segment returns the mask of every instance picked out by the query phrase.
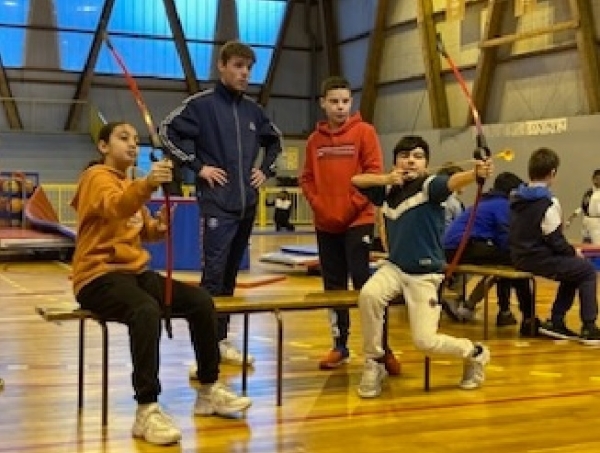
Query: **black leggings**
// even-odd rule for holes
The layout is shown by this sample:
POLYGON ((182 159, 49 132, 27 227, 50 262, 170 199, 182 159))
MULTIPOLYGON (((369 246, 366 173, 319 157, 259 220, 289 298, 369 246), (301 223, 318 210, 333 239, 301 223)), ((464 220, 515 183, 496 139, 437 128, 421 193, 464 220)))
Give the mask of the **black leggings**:
MULTIPOLYGON (((164 305, 165 283, 164 277, 152 271, 146 271, 140 274, 129 274, 118 272, 109 273, 97 278, 82 288, 76 297, 81 307, 91 311, 105 320, 118 322, 127 325, 130 338, 130 347, 133 367, 132 380, 136 400, 141 404, 156 402, 161 389, 159 379, 159 347, 161 332, 162 309, 164 305)), ((172 316, 187 319, 192 344, 199 367, 198 376, 201 383, 210 384, 217 380, 219 372, 219 355, 216 337, 216 316, 213 300, 206 290, 177 281, 173 281, 172 296, 172 316)))

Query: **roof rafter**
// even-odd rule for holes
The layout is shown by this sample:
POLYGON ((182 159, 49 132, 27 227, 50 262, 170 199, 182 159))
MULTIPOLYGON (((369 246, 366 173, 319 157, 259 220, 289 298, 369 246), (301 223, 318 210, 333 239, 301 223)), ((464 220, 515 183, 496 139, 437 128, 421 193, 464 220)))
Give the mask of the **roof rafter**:
POLYGON ((191 94, 200 90, 195 71, 185 39, 183 28, 180 19, 174 0, 163 0, 168 19, 174 39, 176 48, 183 68, 188 92, 191 94))
POLYGON ((377 6, 374 25, 370 37, 363 81, 360 109, 361 114, 364 120, 368 122, 373 122, 377 95, 377 84, 379 77, 384 45, 385 45, 385 34, 386 20, 388 8, 389 0, 379 0, 377 6))
POLYGON ((270 64, 266 76, 264 83, 261 87, 258 97, 258 103, 265 107, 267 104, 270 96, 274 80, 274 76, 281 56, 284 39, 291 22, 293 8, 295 1, 293 0, 288 0, 284 14, 283 20, 277 39, 270 64))

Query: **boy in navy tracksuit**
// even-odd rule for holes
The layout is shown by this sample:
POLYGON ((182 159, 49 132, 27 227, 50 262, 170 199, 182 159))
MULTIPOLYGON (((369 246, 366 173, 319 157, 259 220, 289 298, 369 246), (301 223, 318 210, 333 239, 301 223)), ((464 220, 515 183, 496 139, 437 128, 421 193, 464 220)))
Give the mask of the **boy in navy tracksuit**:
POLYGON ((559 202, 550 191, 550 187, 554 181, 560 161, 556 152, 547 148, 540 148, 533 152, 529 160, 528 168, 530 183, 520 186, 511 196, 509 240, 511 257, 514 267, 560 282, 551 311, 551 317, 540 326, 539 332, 550 337, 562 339, 577 339, 587 345, 600 345, 600 331, 596 325, 598 310, 596 291, 597 287, 596 272, 592 264, 582 256, 580 251, 569 244, 562 232, 562 214, 559 202), (583 324, 579 335, 566 327, 565 316, 572 305, 577 291, 580 299, 580 316, 583 324))
MULTIPOLYGON (((262 107, 244 93, 247 88, 251 69, 255 61, 254 51, 246 45, 239 42, 228 42, 221 49, 218 64, 220 79, 215 88, 195 94, 187 99, 162 122, 159 132, 169 154, 177 161, 193 170, 196 175, 196 191, 202 219, 203 237, 203 272, 201 284, 214 296, 233 294, 240 264, 248 244, 255 218, 258 196, 258 188, 270 177, 274 176, 274 163, 282 149, 281 133, 266 115, 262 107), (261 165, 254 167, 261 147, 265 149, 261 165)), ((229 321, 228 314, 218 318, 221 361, 242 364, 241 352, 226 340, 229 321)), ((248 364, 254 360, 250 356, 248 364)))
MULTIPOLYGON (((516 175, 509 172, 503 172, 498 175, 494 181, 493 188, 483 196, 478 206, 469 239, 459 263, 480 264, 511 265, 510 253, 508 242, 509 218, 509 194, 524 182, 516 175)), ((521 328, 521 334, 525 336, 530 335, 533 315, 532 310, 532 291, 527 280, 519 279, 497 279, 496 286, 499 309, 497 320, 497 326, 513 325, 518 323, 510 310, 510 296, 511 288, 515 289, 519 302, 519 307, 523 315, 523 322, 521 328)), ((448 261, 452 260, 458 248, 473 208, 471 206, 449 225, 444 236, 444 247, 448 261)), ((463 319, 472 319, 475 306, 484 296, 486 280, 482 279, 476 286, 462 308, 458 307, 457 313, 463 319)))

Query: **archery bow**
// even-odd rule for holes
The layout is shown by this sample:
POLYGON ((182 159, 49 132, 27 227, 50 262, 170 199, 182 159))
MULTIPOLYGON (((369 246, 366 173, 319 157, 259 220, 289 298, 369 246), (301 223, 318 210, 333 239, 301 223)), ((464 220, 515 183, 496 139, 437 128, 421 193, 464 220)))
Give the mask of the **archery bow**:
MULTIPOLYGON (((153 153, 158 149, 162 149, 162 144, 158 135, 157 130, 149 110, 143 98, 136 81, 128 70, 123 59, 113 45, 107 33, 104 33, 104 40, 108 48, 118 65, 121 69, 143 118, 149 133, 152 149, 150 157, 152 161, 157 161, 158 157, 153 153)), ((165 329, 169 338, 173 338, 171 318, 172 302, 172 283, 173 263, 171 209, 170 195, 167 187, 163 184, 163 192, 165 199, 166 231, 166 272, 164 302, 165 329)))
MULTIPOLYGON (((437 39, 437 50, 444 58, 451 68, 455 77, 459 84, 468 102, 475 125, 476 131, 476 147, 472 156, 478 160, 486 160, 491 158, 491 153, 484 135, 479 113, 474 103, 471 95, 461 74, 456 65, 446 50, 439 32, 436 37, 437 39)), ((461 258, 467 243, 474 224, 476 211, 482 195, 483 186, 485 182, 485 178, 476 175, 477 190, 474 202, 462 238, 450 264, 446 268, 445 275, 446 281, 449 282, 461 258)))

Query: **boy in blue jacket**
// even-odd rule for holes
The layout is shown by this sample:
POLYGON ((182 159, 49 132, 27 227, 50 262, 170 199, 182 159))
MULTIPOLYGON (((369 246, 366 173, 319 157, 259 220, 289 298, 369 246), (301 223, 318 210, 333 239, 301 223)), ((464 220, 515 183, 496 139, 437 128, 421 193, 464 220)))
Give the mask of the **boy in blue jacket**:
MULTIPOLYGON (((461 263, 478 264, 511 265, 510 253, 508 243, 509 221, 509 194, 524 182, 516 175, 509 172, 503 172, 496 177, 492 189, 483 196, 478 206, 469 239, 460 260, 461 263)), ((499 309, 497 317, 497 326, 513 325, 518 323, 510 310, 510 296, 511 288, 515 288, 523 318, 521 329, 521 334, 527 336, 531 334, 531 322, 537 322, 533 319, 532 306, 532 291, 527 280, 519 279, 497 279, 496 286, 499 309)), ((450 224, 445 233, 443 242, 448 262, 452 260, 458 248, 473 208, 469 208, 450 224)), ((463 306, 458 307, 457 314, 459 318, 466 320, 473 318, 475 306, 484 296, 486 282, 483 278, 476 286, 463 306)))
POLYGON ((582 256, 581 251, 568 243, 563 233, 562 212, 559 201, 551 192, 550 188, 555 179, 560 161, 557 153, 548 148, 539 148, 530 155, 528 166, 530 183, 521 186, 511 195, 509 241, 511 258, 516 268, 560 282, 551 311, 551 317, 539 327, 539 333, 550 337, 561 339, 575 339, 586 345, 600 345, 600 331, 596 325, 598 313, 597 294, 597 278, 594 266, 582 256), (568 311, 573 305, 576 291, 579 293, 582 327, 579 335, 566 326, 565 318, 568 311))
MULTIPOLYGON (((159 132, 168 153, 177 162, 192 169, 196 176, 196 192, 202 218, 202 229, 203 271, 201 284, 212 296, 233 295, 239 268, 248 244, 256 214, 259 188, 268 178, 274 176, 275 161, 282 150, 281 132, 269 119, 261 106, 245 94, 248 84, 252 67, 256 60, 254 51, 248 46, 235 40, 225 44, 220 51, 218 66, 220 78, 214 89, 203 91, 189 97, 162 122, 159 132), (262 147, 264 152, 260 165, 255 166, 259 152, 262 147)), ((221 362, 242 364, 242 353, 227 340, 229 316, 223 315, 218 318, 217 332, 220 343, 221 362)), ((250 365, 253 361, 251 355, 247 360, 250 365)), ((192 378, 197 373, 193 369, 192 378)))

